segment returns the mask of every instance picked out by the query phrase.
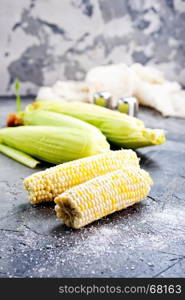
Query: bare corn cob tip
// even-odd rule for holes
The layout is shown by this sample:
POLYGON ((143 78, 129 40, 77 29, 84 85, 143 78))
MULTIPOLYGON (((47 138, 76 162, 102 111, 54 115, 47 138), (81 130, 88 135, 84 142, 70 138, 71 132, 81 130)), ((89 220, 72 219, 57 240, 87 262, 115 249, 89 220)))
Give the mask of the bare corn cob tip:
POLYGON ((47 201, 52 201, 55 197, 63 192, 68 189, 76 185, 80 184, 97 176, 99 176, 111 171, 121 168, 124 166, 139 166, 139 161, 135 152, 131 150, 119 150, 117 151, 110 151, 100 154, 93 156, 80 159, 59 165, 48 169, 44 171, 39 172, 28 177, 24 181, 24 186, 27 191, 29 195, 29 199, 32 204, 36 204, 47 201))
POLYGON ((70 189, 58 196, 54 200, 56 204, 55 209, 58 218, 61 218, 67 226, 77 229, 114 212, 125 208, 139 202, 147 196, 150 190, 150 185, 152 184, 152 180, 147 172, 137 167, 126 167, 121 169, 120 169, 95 178, 91 180, 70 189))

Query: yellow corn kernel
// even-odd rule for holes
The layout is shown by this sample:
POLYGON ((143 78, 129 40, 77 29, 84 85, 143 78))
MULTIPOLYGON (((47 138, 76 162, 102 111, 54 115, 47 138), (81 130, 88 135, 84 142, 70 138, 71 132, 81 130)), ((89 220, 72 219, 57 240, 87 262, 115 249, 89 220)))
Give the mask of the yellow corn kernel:
POLYGON ((150 185, 152 184, 152 180, 147 172, 137 167, 126 167, 92 179, 79 185, 75 186, 58 196, 54 200, 56 204, 55 209, 57 217, 61 218, 67 226, 78 229, 96 220, 141 201, 143 199, 147 196, 150 190, 150 185), (94 188, 94 184, 96 184, 96 188, 94 188), (88 201, 88 206, 86 205, 88 201))

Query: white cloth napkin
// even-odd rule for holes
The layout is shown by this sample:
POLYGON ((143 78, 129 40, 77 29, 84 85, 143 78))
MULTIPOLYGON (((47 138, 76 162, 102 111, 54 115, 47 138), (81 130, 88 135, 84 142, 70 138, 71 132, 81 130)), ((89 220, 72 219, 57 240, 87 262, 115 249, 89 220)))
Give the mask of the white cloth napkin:
POLYGON ((103 66, 98 66, 92 69, 88 72, 84 81, 58 81, 51 87, 41 87, 38 92, 37 99, 44 100, 56 100, 79 101, 92 102, 93 94, 100 91, 107 91, 111 93, 115 103, 120 97, 135 96, 141 105, 152 107, 160 112, 164 116, 185 117, 185 92, 177 82, 171 82, 164 78, 164 74, 157 69, 156 67, 144 66, 140 64, 132 64, 130 67, 120 62, 120 64, 115 64, 103 66))

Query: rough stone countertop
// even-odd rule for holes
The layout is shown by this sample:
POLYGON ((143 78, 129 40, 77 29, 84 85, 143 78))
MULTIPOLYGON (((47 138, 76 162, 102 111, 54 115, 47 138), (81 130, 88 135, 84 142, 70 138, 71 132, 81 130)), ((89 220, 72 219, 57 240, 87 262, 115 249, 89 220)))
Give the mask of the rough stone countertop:
MULTIPOLYGON (((24 166, 0 154, 0 190, 1 194, 0 209, 0 277, 185 277, 185 258, 184 254, 185 244, 185 120, 172 118, 163 118, 156 112, 146 109, 141 109, 139 116, 145 122, 147 126, 163 128, 167 131, 167 142, 162 146, 144 148, 137 153, 141 158, 141 164, 143 168, 150 172, 154 182, 150 195, 142 203, 113 214, 94 223, 80 230, 68 229, 61 221, 57 220, 52 205, 31 206, 28 202, 26 193, 22 187, 22 179, 35 171, 24 166)), ((8 113, 15 110, 15 100, 0 100, 0 121, 3 126, 8 113)))

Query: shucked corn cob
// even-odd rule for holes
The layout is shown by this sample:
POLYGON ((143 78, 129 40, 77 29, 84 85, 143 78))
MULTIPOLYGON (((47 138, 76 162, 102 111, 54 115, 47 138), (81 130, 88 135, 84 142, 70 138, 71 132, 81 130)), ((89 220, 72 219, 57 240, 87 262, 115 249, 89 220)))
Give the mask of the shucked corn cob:
POLYGON ((146 197, 149 192, 152 181, 148 173, 145 171, 137 167, 130 167, 117 170, 95 178, 82 184, 75 186, 58 196, 54 200, 56 204, 55 209, 58 217, 62 219, 66 225, 77 229, 116 211, 117 211, 132 205, 140 201, 146 197))
POLYGON ((48 169, 44 171, 39 172, 28 177, 24 181, 24 188, 28 191, 29 195, 29 199, 31 203, 35 204, 46 201, 51 201, 58 195, 75 185, 77 185, 95 177, 120 168, 124 166, 139 166, 139 161, 134 151, 130 150, 121 150, 117 151, 109 151, 104 153, 70 162, 57 166, 48 169))
POLYGON ((93 155, 107 151, 111 148, 110 147, 105 138, 101 133, 101 132, 97 134, 96 132, 74 128, 63 127, 45 126, 18 126, 20 127, 8 128, 4 128, 0 129, 0 143, 1 143, 26 153, 32 156, 47 162, 55 164, 59 164, 63 162, 69 161, 84 157, 93 155))
POLYGON ((52 111, 64 114, 80 119, 89 123, 95 126, 100 129, 110 142, 120 147, 136 149, 136 148, 161 144, 165 142, 165 135, 163 130, 157 129, 153 129, 145 128, 144 123, 140 120, 122 113, 92 104, 79 102, 52 101, 46 100, 41 101, 37 101, 27 107, 26 110, 28 111, 36 109, 40 109, 52 111))

